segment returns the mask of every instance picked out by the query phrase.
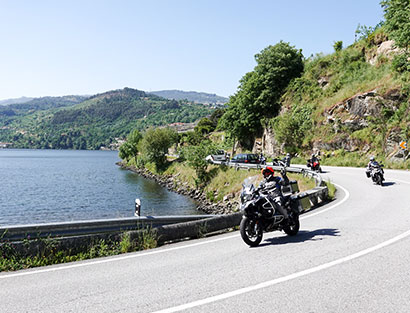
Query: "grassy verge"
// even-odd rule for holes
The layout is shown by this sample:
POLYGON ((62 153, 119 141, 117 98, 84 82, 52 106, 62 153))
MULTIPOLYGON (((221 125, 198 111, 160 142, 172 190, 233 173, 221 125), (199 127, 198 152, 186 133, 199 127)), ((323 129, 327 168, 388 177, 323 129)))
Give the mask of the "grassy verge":
POLYGON ((328 199, 330 200, 334 200, 335 198, 336 188, 334 184, 330 182, 330 181, 329 179, 326 183, 325 181, 327 188, 328 186, 328 199))
POLYGON ((43 239, 27 240, 23 242, 23 247, 17 248, 15 244, 7 242, 0 243, 0 272, 5 271, 12 271, 36 267, 70 262, 115 255, 130 252, 154 248, 157 246, 157 239, 154 233, 150 230, 144 230, 139 232, 137 238, 132 240, 129 233, 123 233, 120 240, 98 240, 88 246, 82 247, 76 247, 76 251, 59 248, 58 240, 54 239, 43 239), (32 249, 35 245, 36 249, 32 249))

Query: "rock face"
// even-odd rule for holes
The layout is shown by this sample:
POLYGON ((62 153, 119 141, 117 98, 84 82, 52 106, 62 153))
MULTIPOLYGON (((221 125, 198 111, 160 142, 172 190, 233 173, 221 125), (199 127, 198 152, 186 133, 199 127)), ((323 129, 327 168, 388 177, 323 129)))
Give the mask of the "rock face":
MULTIPOLYGON (((319 151, 324 150, 329 151, 343 149, 350 152, 359 151, 366 153, 372 148, 367 142, 350 136, 354 132, 365 128, 369 126, 369 118, 373 118, 373 124, 379 120, 382 124, 384 112, 389 112, 392 114, 399 109, 400 105, 405 99, 399 89, 392 89, 382 93, 378 88, 370 91, 358 94, 352 97, 335 104, 329 109, 323 113, 326 118, 322 125, 329 126, 335 134, 332 140, 328 141, 318 140, 313 143, 312 151, 319 151)), ((255 140, 253 152, 262 152, 268 155, 279 155, 284 153, 283 148, 278 142, 272 129, 265 128, 262 137, 255 140)), ((399 143, 403 140, 400 129, 391 129, 385 136, 383 147, 390 159, 394 161, 409 157, 408 153, 399 148, 399 143)))
MULTIPOLYGON (((382 120, 382 111, 394 112, 398 110, 400 103, 404 100, 399 90, 395 89, 382 94, 376 89, 371 91, 359 94, 336 104, 324 113, 326 120, 325 124, 331 125, 335 133, 343 133, 347 131, 349 133, 368 127, 368 118, 371 117, 382 120)), ((332 142, 322 143, 320 142, 316 143, 316 149, 330 150, 343 148, 347 151, 355 151, 360 150, 364 152, 368 151, 370 147, 362 143, 358 140, 350 137, 346 134, 340 136, 332 142)), ((385 151, 388 155, 395 149, 392 147, 397 147, 401 139, 397 132, 386 137, 385 146, 385 151)))
POLYGON ((393 40, 390 40, 380 43, 375 53, 369 56, 368 55, 367 62, 368 62, 372 65, 376 65, 377 61, 380 56, 384 56, 390 60, 392 59, 395 54, 400 53, 400 49, 396 47, 395 48, 395 44, 393 40))
POLYGON ((263 132, 262 138, 255 140, 255 142, 254 146, 252 150, 254 153, 258 153, 263 152, 264 154, 271 155, 278 155, 282 153, 282 148, 279 144, 275 137, 273 130, 269 128, 265 128, 263 132))
POLYGON ((349 116, 343 122, 348 124, 356 123, 352 121, 359 121, 365 128, 367 125, 367 121, 363 118, 370 116, 376 117, 380 115, 380 112, 383 107, 388 107, 394 110, 397 110, 397 101, 392 101, 388 98, 385 98, 378 94, 376 89, 368 92, 356 95, 348 99, 343 101, 336 104, 324 113, 328 121, 334 121, 337 119, 337 115, 342 115, 349 116))

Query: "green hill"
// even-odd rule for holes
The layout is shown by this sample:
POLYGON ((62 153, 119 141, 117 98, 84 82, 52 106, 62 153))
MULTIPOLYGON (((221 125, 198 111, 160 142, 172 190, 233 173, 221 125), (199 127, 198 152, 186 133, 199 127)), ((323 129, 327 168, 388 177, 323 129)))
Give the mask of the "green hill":
POLYGON ((155 95, 148 94, 143 91, 127 88, 120 90, 115 90, 89 97, 84 101, 64 105, 60 102, 55 105, 32 106, 28 109, 29 102, 18 108, 13 105, 0 108, 0 122, 2 126, 0 130, 0 141, 12 143, 13 148, 43 148, 66 149, 98 149, 104 146, 108 146, 119 138, 125 138, 131 130, 136 128, 142 130, 152 126, 164 126, 175 122, 190 123, 211 113, 209 108, 186 101, 178 101, 165 99, 155 95))
POLYGON ((149 93, 169 99, 180 100, 186 100, 191 101, 196 103, 216 105, 222 105, 228 102, 228 98, 222 97, 215 94, 211 94, 202 92, 187 91, 175 90, 165 90, 161 91, 154 91, 149 93))

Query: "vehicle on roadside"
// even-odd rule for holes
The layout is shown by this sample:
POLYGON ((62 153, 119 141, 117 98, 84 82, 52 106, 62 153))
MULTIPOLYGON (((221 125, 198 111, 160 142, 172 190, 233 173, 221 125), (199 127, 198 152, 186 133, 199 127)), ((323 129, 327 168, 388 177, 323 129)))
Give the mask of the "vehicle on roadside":
POLYGON ((259 187, 256 189, 249 179, 245 179, 240 197, 240 206, 243 216, 240 225, 240 234, 245 243, 252 247, 258 246, 262 240, 263 232, 269 232, 277 230, 283 231, 288 235, 293 236, 297 234, 300 228, 298 204, 297 197, 294 195, 290 195, 284 196, 284 204, 289 216, 288 220, 286 222, 284 215, 282 215, 277 207, 275 202, 272 202, 269 196, 265 191, 259 187))
POLYGON ((209 162, 211 163, 215 161, 226 162, 229 160, 229 155, 226 151, 222 150, 217 150, 215 153, 215 154, 208 155, 205 159, 209 162))
POLYGON ((241 163, 256 164, 260 164, 260 160, 258 155, 256 154, 236 154, 230 161, 230 162, 235 163, 241 163))

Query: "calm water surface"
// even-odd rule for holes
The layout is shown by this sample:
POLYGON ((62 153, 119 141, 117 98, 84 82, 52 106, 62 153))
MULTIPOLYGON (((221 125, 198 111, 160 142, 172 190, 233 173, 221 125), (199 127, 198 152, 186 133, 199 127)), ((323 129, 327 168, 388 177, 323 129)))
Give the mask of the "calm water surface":
POLYGON ((196 203, 191 199, 169 191, 152 181, 120 168, 115 163, 119 160, 117 151, 26 150, 0 149, 0 225, 6 225, 40 223, 123 217, 133 216, 135 198, 140 198, 142 203, 141 215, 174 215, 197 214, 196 203))

